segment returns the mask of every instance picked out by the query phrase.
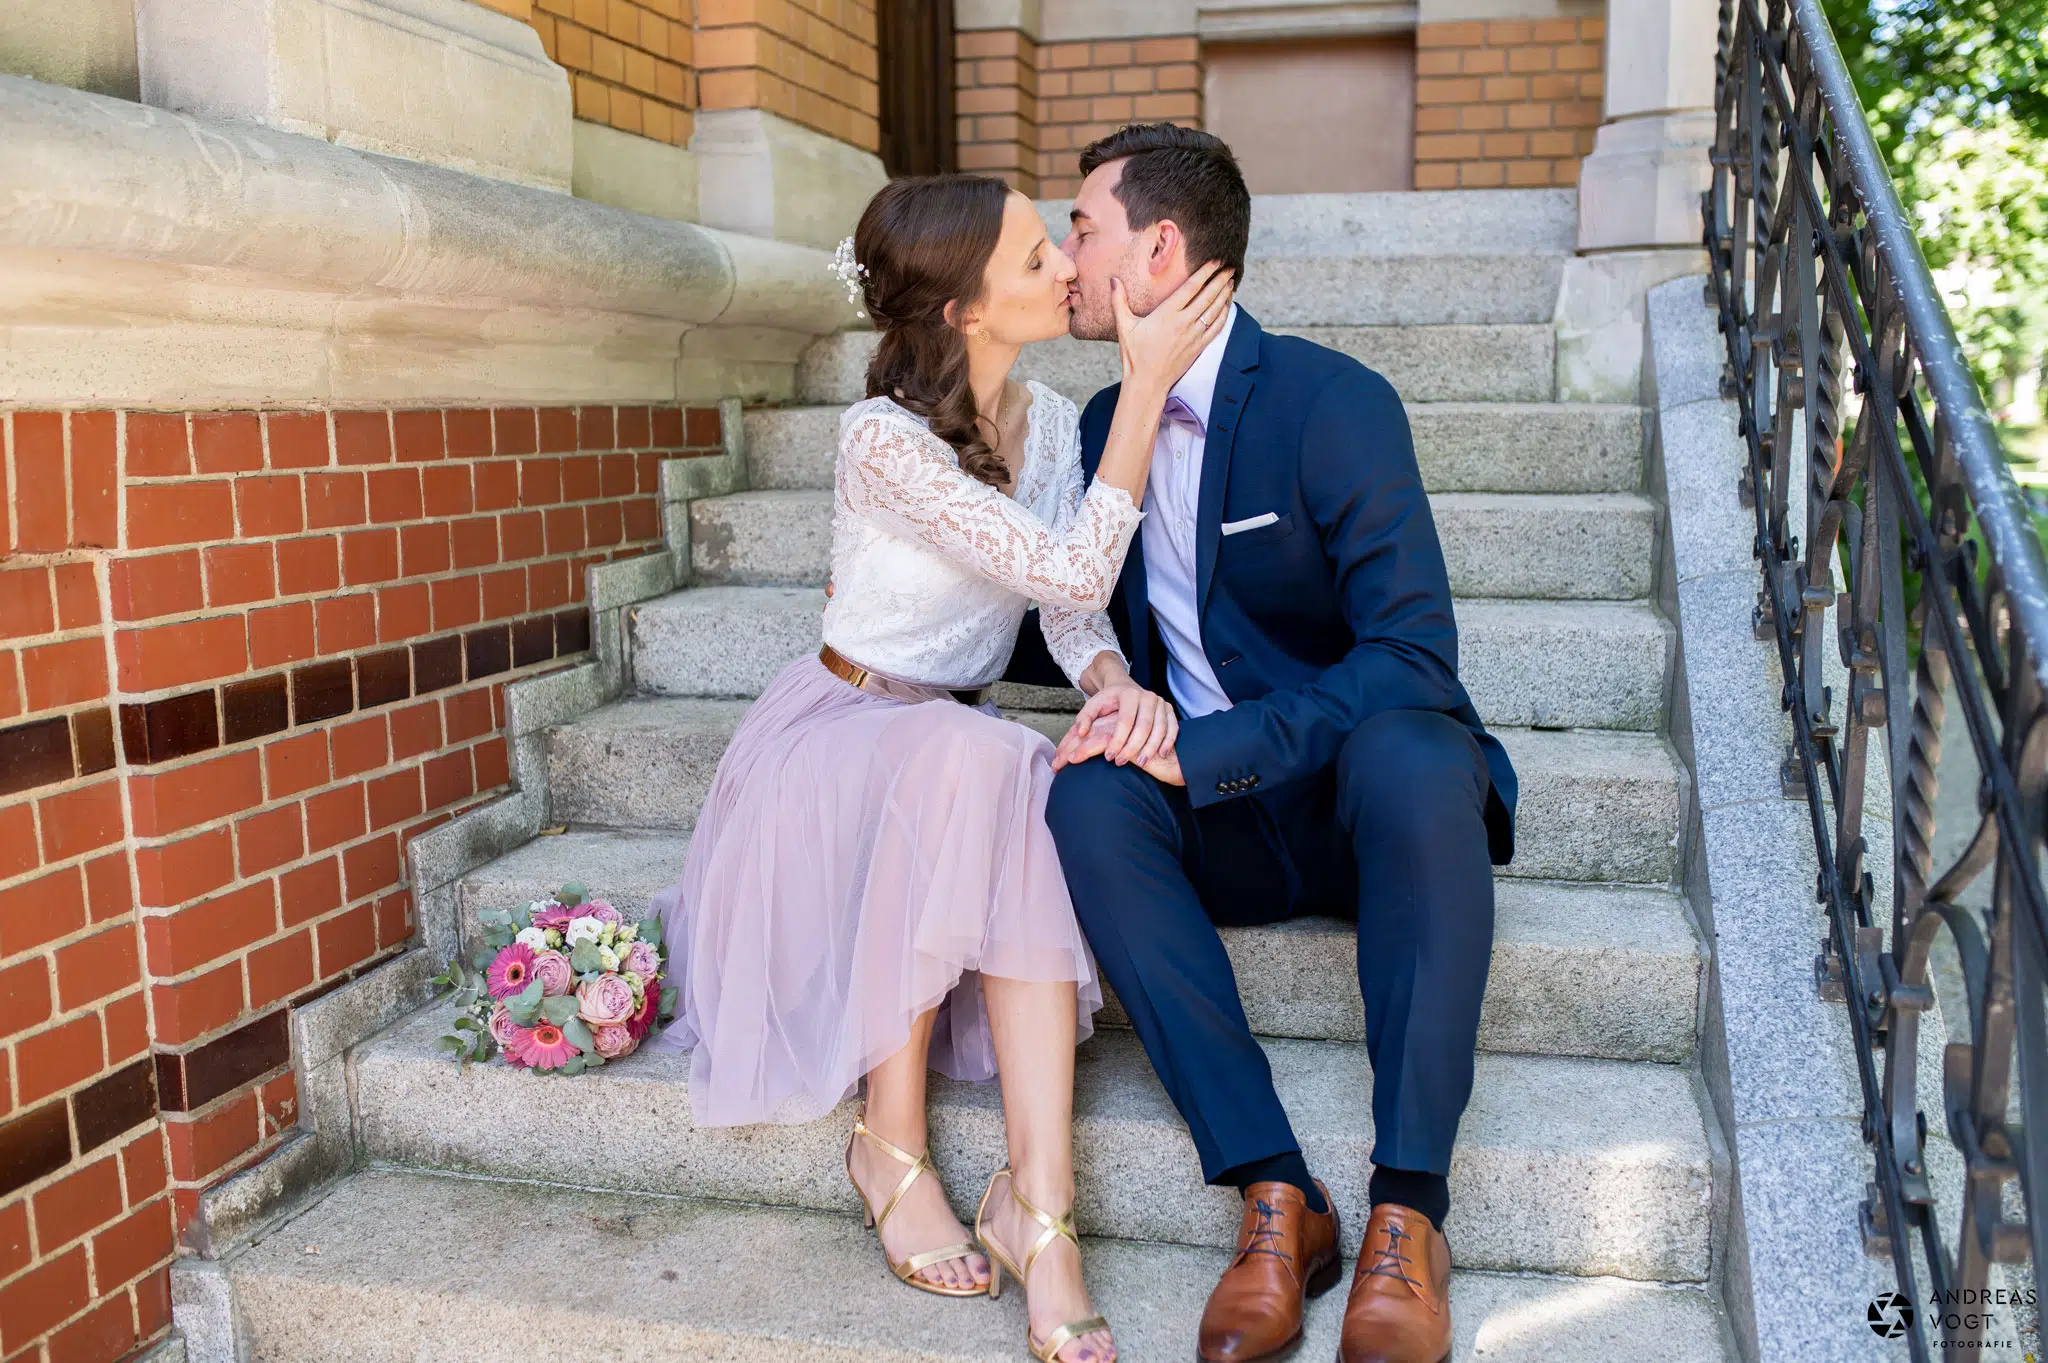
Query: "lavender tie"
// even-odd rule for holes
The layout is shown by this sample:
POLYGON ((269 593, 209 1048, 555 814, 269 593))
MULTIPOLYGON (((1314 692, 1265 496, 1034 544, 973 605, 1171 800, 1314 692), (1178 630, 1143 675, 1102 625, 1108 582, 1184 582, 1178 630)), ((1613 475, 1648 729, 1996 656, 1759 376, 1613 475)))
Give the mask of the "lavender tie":
POLYGON ((1177 396, 1170 396, 1164 405, 1161 417, 1162 424, 1181 426, 1198 439, 1205 439, 1205 426, 1201 419, 1183 399, 1177 396))

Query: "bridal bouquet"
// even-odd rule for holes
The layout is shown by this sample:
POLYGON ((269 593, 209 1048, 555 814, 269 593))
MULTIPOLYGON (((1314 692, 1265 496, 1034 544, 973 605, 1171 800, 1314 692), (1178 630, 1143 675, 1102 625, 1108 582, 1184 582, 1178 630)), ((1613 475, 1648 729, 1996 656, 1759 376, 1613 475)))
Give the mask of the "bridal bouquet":
POLYGON ((678 990, 663 985, 667 957, 656 918, 627 922, 621 912, 603 899, 589 899, 583 886, 570 883, 551 898, 512 909, 485 910, 478 915, 485 942, 466 967, 458 958, 433 982, 454 990, 458 1011, 451 1032, 437 1039, 438 1048, 452 1053, 462 1065, 486 1059, 495 1045, 513 1067, 573 1076, 631 1053, 657 1023, 673 1015, 678 990))

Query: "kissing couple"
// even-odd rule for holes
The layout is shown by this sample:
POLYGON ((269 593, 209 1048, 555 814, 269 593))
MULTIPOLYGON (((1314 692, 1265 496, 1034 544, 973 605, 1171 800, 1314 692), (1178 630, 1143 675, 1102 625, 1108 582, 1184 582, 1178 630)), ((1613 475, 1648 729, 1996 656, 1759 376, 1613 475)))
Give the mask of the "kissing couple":
POLYGON ((1066 241, 1051 241, 1032 202, 995 179, 958 175, 892 181, 864 210, 846 270, 880 332, 866 392, 840 419, 825 648, 786 667, 748 711, 718 767, 678 884, 656 898, 682 1002, 665 1044, 688 1048, 695 1120, 714 1125, 817 1120, 865 1084, 845 1164, 897 1278, 945 1296, 997 1296, 1009 1277, 1028 1293, 1028 1351, 1048 1363, 1112 1363, 1112 1328, 1090 1305, 1073 1220, 1073 1055, 1110 983, 1189 1130, 1207 1181, 1243 1191, 1239 1250, 1206 1305, 1196 1349, 1205 1363, 1253 1363, 1299 1343, 1306 1299, 1340 1281, 1339 1210, 1310 1171, 1247 1020, 1218 928, 1321 914, 1355 919, 1373 1093, 1371 1204, 1343 1324, 1340 1363, 1437 1363, 1451 1351, 1446 1172, 1469 1090, 1495 917, 1491 865, 1511 856, 1515 774, 1460 685, 1448 577, 1399 398, 1386 380, 1341 353, 1265 330, 1232 300, 1248 247, 1251 199, 1230 149, 1213 135, 1161 123, 1129 126, 1087 147, 1066 241), (991 1178, 970 1234, 950 1208, 927 1149, 927 1069, 967 1081, 999 1077, 1010 1164, 991 1178), (1024 346, 1063 335, 1118 344, 1123 377, 1085 407, 1010 374, 1024 346), (1087 700, 1059 744, 998 714, 987 688, 1004 679, 1078 686, 1087 700))

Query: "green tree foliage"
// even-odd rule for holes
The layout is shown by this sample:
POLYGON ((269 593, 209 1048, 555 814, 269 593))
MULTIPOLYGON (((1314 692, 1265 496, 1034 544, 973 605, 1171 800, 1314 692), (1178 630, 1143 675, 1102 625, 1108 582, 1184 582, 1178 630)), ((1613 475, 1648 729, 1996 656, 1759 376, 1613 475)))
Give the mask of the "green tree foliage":
POLYGON ((1926 259, 1947 291, 1959 333, 1994 407, 2007 382, 2026 370, 2039 370, 2048 351, 2048 47, 2048 0, 1822 0, 1907 209, 1914 214, 1926 259))

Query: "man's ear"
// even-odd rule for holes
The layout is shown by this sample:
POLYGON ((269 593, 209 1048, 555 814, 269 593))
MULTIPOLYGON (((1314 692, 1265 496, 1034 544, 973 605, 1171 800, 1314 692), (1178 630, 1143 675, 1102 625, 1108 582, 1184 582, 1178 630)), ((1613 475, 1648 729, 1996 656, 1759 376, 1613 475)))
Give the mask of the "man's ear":
POLYGON ((1160 219, 1150 230, 1152 238, 1146 261, 1148 272, 1154 278, 1172 273, 1184 250, 1185 238, 1177 223, 1169 219, 1160 219))

